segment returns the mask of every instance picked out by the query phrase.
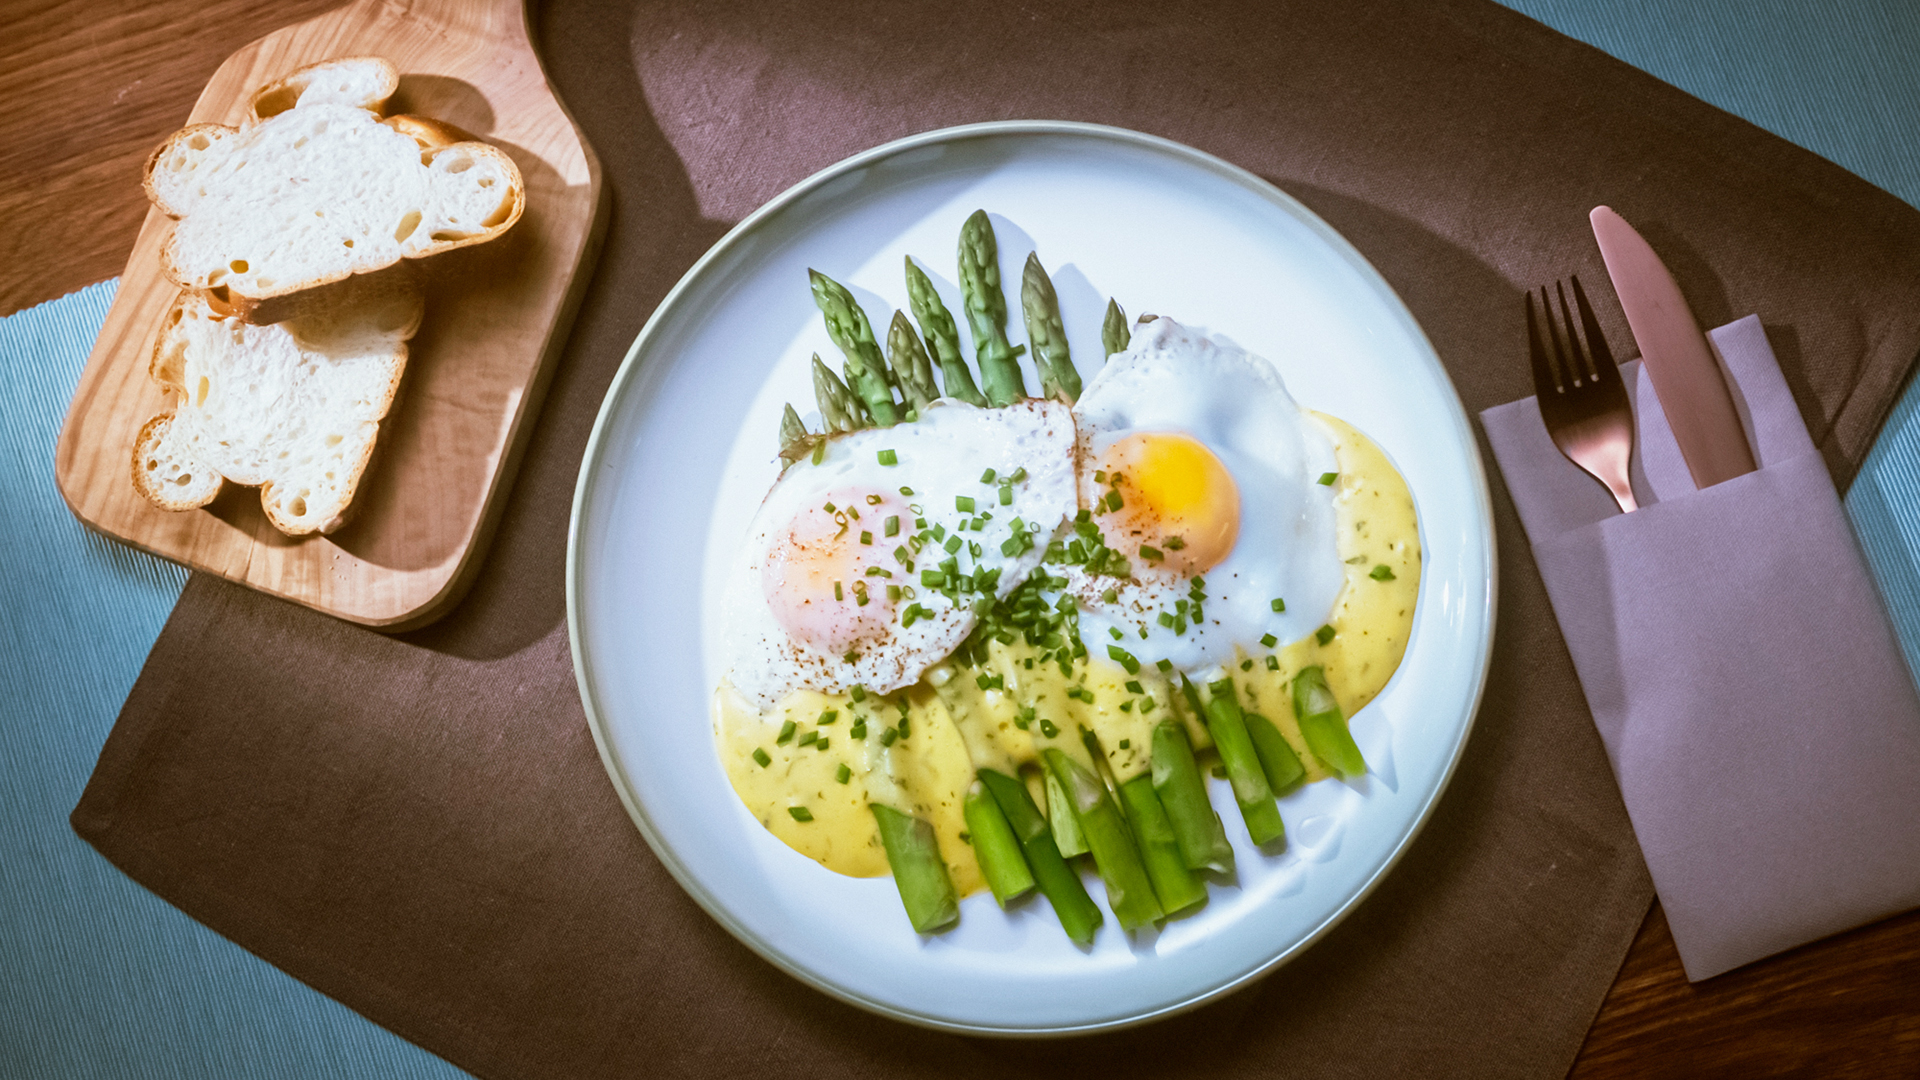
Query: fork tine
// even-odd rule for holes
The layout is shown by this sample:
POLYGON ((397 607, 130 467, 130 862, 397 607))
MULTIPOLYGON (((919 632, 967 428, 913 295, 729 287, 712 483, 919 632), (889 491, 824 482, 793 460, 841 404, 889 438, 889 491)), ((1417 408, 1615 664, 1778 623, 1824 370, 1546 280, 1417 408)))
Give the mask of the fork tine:
MULTIPOLYGON (((1528 343, 1536 395, 1544 396, 1549 387, 1557 392, 1563 389, 1542 342, 1536 322, 1532 292, 1528 291, 1523 298, 1526 308, 1528 343)), ((1551 336, 1550 319, 1546 331, 1551 336)))
POLYGON ((1592 368, 1591 354, 1582 344, 1575 328, 1575 323, 1568 306, 1564 284, 1556 280, 1555 290, 1558 295, 1562 323, 1568 344, 1568 366, 1574 373, 1572 381, 1577 386, 1597 380, 1597 374, 1592 368))
POLYGON ((1573 290, 1588 348, 1598 382, 1619 381, 1618 368, 1588 300, 1576 274, 1572 279, 1573 290))

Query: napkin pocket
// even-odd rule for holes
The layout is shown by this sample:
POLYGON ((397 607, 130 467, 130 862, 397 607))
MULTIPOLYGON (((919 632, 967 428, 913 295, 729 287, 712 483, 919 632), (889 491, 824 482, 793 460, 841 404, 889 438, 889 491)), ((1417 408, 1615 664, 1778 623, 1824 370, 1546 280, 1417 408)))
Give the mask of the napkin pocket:
POLYGON ((1690 980, 1699 979, 1920 904, 1920 706, 1821 456, 1809 453, 1685 496, 1569 531, 1533 548, 1690 980))
POLYGON ((1631 514, 1604 505, 1605 493, 1552 447, 1532 398, 1486 411, 1482 419, 1516 505, 1690 980, 1702 979, 1798 945, 1920 905, 1920 701, 1823 459, 1812 445, 1758 322, 1750 317, 1711 335, 1729 370, 1762 468, 1701 491, 1671 479, 1682 466, 1651 386, 1632 369, 1638 432, 1636 487, 1664 474, 1657 498, 1631 514))

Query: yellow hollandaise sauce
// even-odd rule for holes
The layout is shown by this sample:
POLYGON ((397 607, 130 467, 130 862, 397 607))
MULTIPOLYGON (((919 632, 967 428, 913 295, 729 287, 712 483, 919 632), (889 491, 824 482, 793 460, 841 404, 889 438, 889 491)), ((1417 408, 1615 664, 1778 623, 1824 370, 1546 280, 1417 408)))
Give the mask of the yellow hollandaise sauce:
MULTIPOLYGON (((1203 718, 1192 715, 1176 673, 1143 666, 1135 674, 1096 654, 1067 664, 1042 659, 1039 648, 990 641, 983 661, 965 665, 951 660, 931 667, 917 684, 891 695, 795 692, 769 711, 759 711, 725 683, 716 691, 714 719, 717 749, 736 794, 764 826, 796 851, 850 877, 888 874, 887 860, 869 804, 887 806, 931 823, 955 890, 962 896, 986 887, 967 838, 962 804, 979 768, 1025 776, 1040 808, 1047 805, 1036 774, 1042 750, 1055 747, 1085 766, 1093 764, 1086 732, 1091 732, 1117 783, 1148 770, 1152 730, 1169 717, 1183 724, 1197 752, 1212 747, 1203 718)), ((1334 499, 1338 548, 1346 580, 1322 630, 1273 649, 1246 642, 1233 664, 1189 675, 1203 700, 1208 682, 1231 676, 1245 709, 1271 720, 1306 767, 1305 784, 1336 775, 1312 755, 1292 711, 1292 681, 1305 668, 1320 665, 1344 716, 1351 718, 1383 690, 1401 661, 1411 632, 1421 569, 1421 550, 1413 500, 1402 478, 1375 443, 1339 419, 1315 412, 1333 443, 1339 468, 1334 499)))

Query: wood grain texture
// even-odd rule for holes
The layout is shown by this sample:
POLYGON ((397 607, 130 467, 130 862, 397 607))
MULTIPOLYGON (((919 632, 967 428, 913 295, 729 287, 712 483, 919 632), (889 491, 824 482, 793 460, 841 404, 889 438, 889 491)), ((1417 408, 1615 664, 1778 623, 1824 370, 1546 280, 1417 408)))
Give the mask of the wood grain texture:
POLYGON ((186 121, 238 124, 257 89, 298 67, 324 58, 369 54, 387 56, 403 74, 389 111, 432 116, 479 135, 513 155, 527 186, 527 212, 502 239, 423 261, 428 313, 412 344, 407 373, 345 526, 328 537, 287 538, 267 523, 256 489, 230 485, 204 510, 171 513, 154 508, 131 489, 131 446, 142 424, 172 404, 146 373, 154 334, 177 289, 160 273, 158 255, 172 222, 157 210, 147 210, 114 303, 78 386, 56 453, 56 477, 71 509, 86 525, 144 550, 352 621, 393 630, 421 625, 452 606, 471 579, 517 459, 527 419, 535 413, 584 280, 578 272, 593 254, 600 208, 598 166, 547 84, 531 45, 520 0, 360 0, 352 5, 271 34, 235 52, 214 74, 186 121))
MULTIPOLYGON (((0 101, 0 182, 0 315, 122 272, 148 206, 139 186, 141 164, 152 147, 181 124, 223 59, 270 27, 310 17, 337 6, 331 0, 0 0, 0 101)), ((1849 1078, 1920 1076, 1920 913, 1913 913, 1772 958, 1697 986, 1686 982, 1662 914, 1656 906, 1641 930, 1570 1074, 1577 1080, 1624 1080, 1643 1077, 1835 1076, 1849 1078)))

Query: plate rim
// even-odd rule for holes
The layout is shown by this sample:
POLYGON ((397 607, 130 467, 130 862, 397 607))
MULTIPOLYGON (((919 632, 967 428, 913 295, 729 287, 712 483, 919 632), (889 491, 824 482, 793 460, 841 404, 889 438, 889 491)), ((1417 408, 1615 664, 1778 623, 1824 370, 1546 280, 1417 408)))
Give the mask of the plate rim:
POLYGON ((1432 343, 1396 290, 1350 241, 1299 200, 1257 174, 1204 151, 1164 137, 1108 125, 1064 120, 1000 120, 938 128, 889 141, 835 162, 792 185, 743 218, 696 260, 657 304, 627 350, 604 395, 582 456, 568 522, 565 593, 570 652, 580 696, 597 752, 620 801, 656 857, 685 892, 737 940, 789 976, 832 997, 883 1016, 933 1030, 998 1038, 1050 1038, 1126 1029, 1187 1012, 1261 980, 1318 942, 1372 894, 1421 834, 1454 777, 1476 723, 1489 677, 1498 610, 1498 550, 1485 465, 1463 400, 1432 343), (1117 1019, 1039 1027, 1013 1027, 954 1021, 859 993, 816 974, 749 929, 696 881, 647 816, 614 752, 592 692, 580 623, 580 543, 585 508, 593 491, 615 405, 631 393, 640 372, 639 357, 683 295, 700 285, 712 266, 727 256, 766 220, 836 179, 889 157, 931 145, 994 137, 1058 135, 1109 140, 1167 155, 1221 176, 1293 215, 1377 289, 1394 318, 1421 348, 1451 396, 1450 425, 1467 454, 1474 506, 1485 544, 1485 593, 1479 604, 1486 631, 1474 649, 1471 703, 1436 784, 1392 852, 1362 884, 1301 939, 1232 979, 1182 1000, 1117 1019))

